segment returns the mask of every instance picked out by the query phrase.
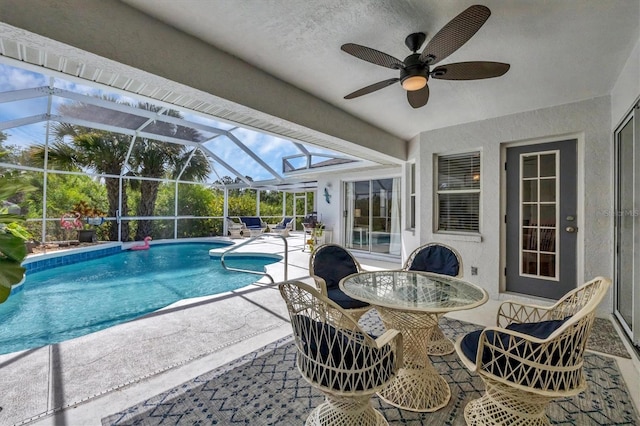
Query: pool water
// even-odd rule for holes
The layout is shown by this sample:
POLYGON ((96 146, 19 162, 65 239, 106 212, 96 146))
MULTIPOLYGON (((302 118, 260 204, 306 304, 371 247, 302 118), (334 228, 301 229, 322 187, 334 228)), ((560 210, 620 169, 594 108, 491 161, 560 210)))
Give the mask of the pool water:
MULTIPOLYGON (((0 305, 0 353, 7 353, 52 344, 87 334, 119 324, 167 306, 182 299, 222 293, 243 287, 258 280, 259 276, 252 274, 227 271, 222 268, 219 259, 211 259, 208 250, 223 246, 215 243, 180 243, 152 246, 148 251, 126 251, 113 255, 33 273, 28 275, 21 291, 11 295, 7 301, 0 305)), ((274 258, 256 256, 224 259, 226 266, 263 272, 265 265, 276 262, 274 258)))

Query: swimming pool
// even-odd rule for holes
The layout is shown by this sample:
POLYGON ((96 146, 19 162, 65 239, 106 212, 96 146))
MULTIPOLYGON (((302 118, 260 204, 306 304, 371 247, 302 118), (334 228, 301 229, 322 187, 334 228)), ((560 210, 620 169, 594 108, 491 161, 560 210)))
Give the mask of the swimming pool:
MULTIPOLYGON (((7 353, 59 342, 107 328, 141 316, 183 299, 220 293, 240 288, 256 281, 261 278, 253 274, 226 271, 221 267, 219 259, 210 259, 209 250, 224 245, 213 243, 177 243, 173 244, 154 245, 147 251, 123 251, 117 254, 28 274, 21 290, 11 295, 7 301, 0 305, 0 353, 7 353)), ((227 266, 263 272, 267 264, 277 262, 278 258, 254 256, 250 257, 244 256, 226 259, 227 266)))

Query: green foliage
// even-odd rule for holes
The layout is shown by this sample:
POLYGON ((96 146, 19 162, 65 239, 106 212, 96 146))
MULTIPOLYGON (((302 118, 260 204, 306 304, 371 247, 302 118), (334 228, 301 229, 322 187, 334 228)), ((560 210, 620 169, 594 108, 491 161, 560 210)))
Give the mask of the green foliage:
POLYGON ((25 241, 28 241, 34 238, 33 237, 32 234, 22 225, 17 222, 12 222, 6 225, 6 230, 13 235, 25 241))
MULTIPOLYGON (((105 217, 114 217, 117 209, 121 209, 121 216, 134 216, 171 217, 176 213, 175 184, 136 178, 141 177, 155 177, 163 179, 201 180, 208 175, 209 163, 202 153, 176 144, 167 144, 144 138, 137 138, 128 161, 124 164, 131 140, 131 136, 62 123, 55 123, 51 132, 56 138, 45 151, 45 145, 32 145, 27 149, 9 145, 10 139, 0 131, 0 161, 36 167, 44 167, 44 155, 48 151, 47 200, 43 200, 44 188, 44 172, 0 169, 0 174, 36 187, 37 191, 13 194, 9 201, 19 205, 28 222, 20 226, 39 240, 55 241, 75 239, 75 232, 64 231, 59 221, 63 214, 71 212, 78 203, 82 202, 103 212, 105 217), (123 204, 119 206, 120 185, 117 178, 55 173, 55 171, 89 172, 99 175, 119 175, 126 170, 122 186, 123 204), (43 215, 46 219, 46 237, 41 235, 43 227, 43 215)), ((224 189, 181 183, 178 186, 177 215, 195 217, 178 220, 177 227, 178 238, 222 235, 224 207, 224 189)), ((109 220, 97 230, 99 239, 128 241, 139 234, 152 235, 154 239, 173 238, 176 222, 172 219, 148 220, 122 220, 122 235, 118 235, 116 221, 109 220)), ((293 214, 294 194, 286 194, 286 210, 283 214, 283 194, 277 191, 260 191, 260 214, 269 222, 293 214)), ((256 190, 249 188, 233 188, 228 190, 229 199, 228 216, 252 216, 257 214, 256 190)), ((198 133, 185 134, 194 130, 164 123, 158 133, 182 138, 198 140, 198 133)), ((63 106, 71 115, 88 118, 98 112, 85 105, 71 103, 63 106)), ((244 182, 241 178, 225 176, 217 184, 234 185, 244 182)), ((295 200, 297 215, 312 210, 312 200, 305 211, 304 200, 295 200)), ((251 177, 245 176, 248 181, 252 181, 251 177)))
MULTIPOLYGON (((23 237, 27 235, 23 232, 23 228, 20 224, 24 222, 24 218, 20 216, 9 214, 6 209, 0 207, 0 303, 4 302, 9 296, 12 286, 19 283, 23 278, 25 271, 21 264, 26 256, 27 252, 23 237)), ((19 193, 30 189, 25 185, 12 182, 4 176, 0 176, 0 200, 7 200, 19 193)))
MULTIPOLYGON (((217 209, 219 199, 223 200, 223 194, 200 185, 188 184, 180 184, 178 190, 178 216, 222 216, 222 208, 218 214, 217 209)), ((178 226, 178 237, 183 238, 222 235, 222 221, 214 219, 180 219, 178 226)), ((161 216, 174 216, 174 185, 164 184, 159 189, 156 205, 156 213, 161 216)), ((173 238, 173 223, 168 221, 153 221, 153 231, 156 238, 173 238)))
POLYGON ((279 221, 283 217, 282 205, 283 193, 275 191, 262 191, 260 197, 260 216, 269 223, 274 223, 279 221))
POLYGON ((256 190, 250 189, 238 189, 240 190, 229 191, 228 198, 228 210, 229 216, 255 216, 257 211, 256 202, 256 190))

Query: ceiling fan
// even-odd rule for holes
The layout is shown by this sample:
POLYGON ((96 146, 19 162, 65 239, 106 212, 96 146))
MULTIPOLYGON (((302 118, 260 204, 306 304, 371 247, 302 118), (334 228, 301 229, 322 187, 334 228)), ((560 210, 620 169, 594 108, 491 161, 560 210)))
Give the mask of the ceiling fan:
POLYGON ((405 45, 413 52, 402 61, 394 57, 371 48, 352 43, 348 43, 341 46, 342 50, 360 59, 388 68, 400 70, 400 77, 384 80, 352 92, 343 98, 351 99, 374 92, 399 81, 406 91, 409 104, 414 108, 425 106, 429 98, 429 88, 427 84, 428 78, 451 80, 473 80, 497 77, 505 74, 511 66, 505 63, 480 61, 453 63, 437 66, 433 70, 430 68, 457 50, 477 32, 490 16, 491 12, 485 5, 475 5, 466 9, 443 27, 429 42, 421 53, 417 53, 426 39, 426 35, 420 32, 411 34, 405 38, 405 45))

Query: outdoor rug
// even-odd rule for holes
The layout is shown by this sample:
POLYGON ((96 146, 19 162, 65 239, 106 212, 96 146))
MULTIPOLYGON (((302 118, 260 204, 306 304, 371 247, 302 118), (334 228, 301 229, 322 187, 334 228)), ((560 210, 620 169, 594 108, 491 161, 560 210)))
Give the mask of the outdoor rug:
MULTIPOLYGON (((102 419, 102 425, 228 425, 237 424, 260 425, 302 425, 309 412, 323 401, 323 395, 305 381, 295 367, 296 351, 290 336, 279 340, 245 356, 122 411, 102 419)), ((552 424, 581 426, 588 425, 640 425, 640 421, 631 401, 626 386, 613 358, 591 353, 586 353, 584 370, 588 383, 588 390, 574 397, 561 399, 552 402, 547 412, 552 424)), ((451 386, 452 396, 448 405, 434 413, 417 413, 401 410, 382 402, 375 395, 372 399, 373 406, 380 410, 390 424, 417 425, 464 425, 463 409, 471 399, 479 397, 485 386, 477 375, 469 373, 455 354, 431 357, 432 362, 451 386)), ((481 327, 474 324, 443 318, 441 325, 445 334, 453 338, 481 327)), ((384 330, 375 312, 364 317, 361 323, 366 330, 379 334, 384 330)))
POLYGON ((625 346, 612 323, 608 319, 600 318, 596 318, 593 325, 591 333, 587 342, 587 349, 616 356, 627 358, 631 358, 625 346))

